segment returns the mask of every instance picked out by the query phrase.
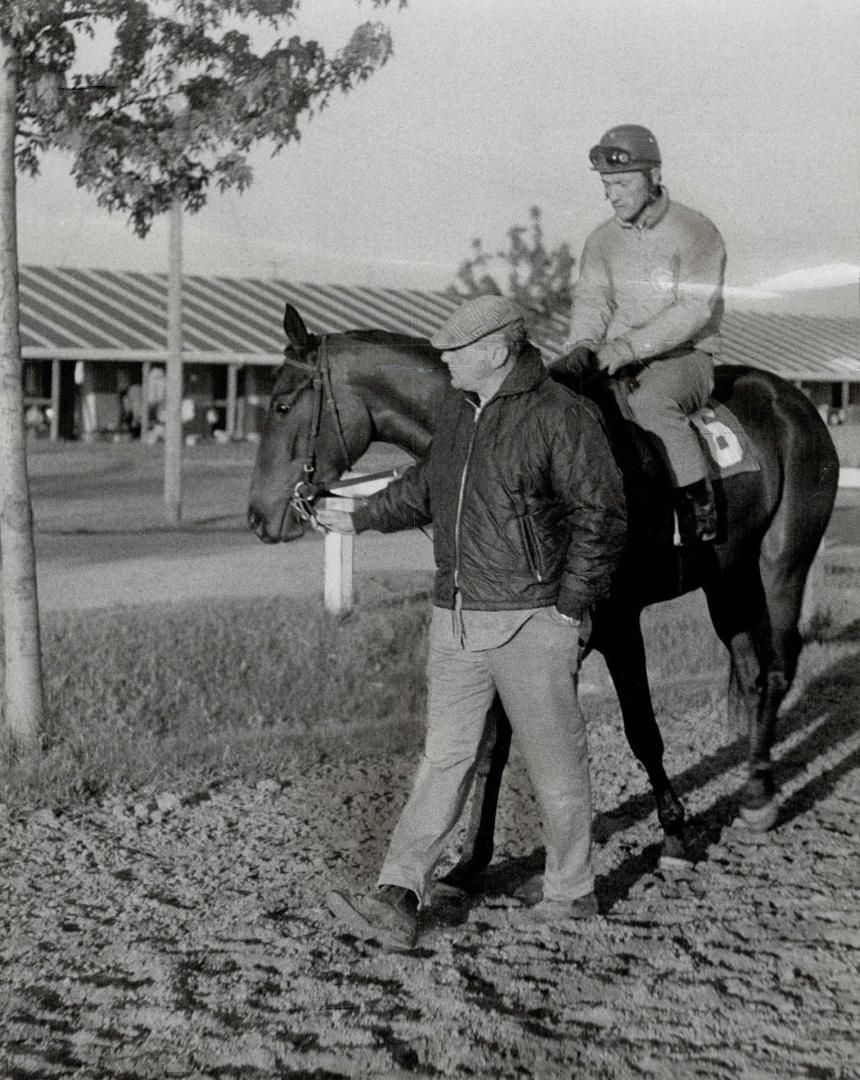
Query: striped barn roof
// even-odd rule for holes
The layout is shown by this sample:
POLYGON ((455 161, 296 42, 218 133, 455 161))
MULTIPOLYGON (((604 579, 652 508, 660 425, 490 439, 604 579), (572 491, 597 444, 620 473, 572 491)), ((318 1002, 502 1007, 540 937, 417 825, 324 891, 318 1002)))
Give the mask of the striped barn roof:
MULTIPOLYGON (((460 301, 441 292, 346 285, 330 285, 247 278, 187 275, 183 280, 183 346, 197 360, 278 363, 283 349, 282 311, 287 300, 300 311, 310 331, 317 333, 373 328, 427 338, 460 301)), ((144 359, 166 353, 167 344, 167 278, 165 274, 39 267, 21 268, 21 337, 25 358, 144 359)), ((758 366, 795 380, 824 381, 860 380, 860 319, 731 312, 723 320, 724 362, 758 366)), ((566 330, 566 319, 558 316, 537 340, 547 355, 558 355, 566 330)))

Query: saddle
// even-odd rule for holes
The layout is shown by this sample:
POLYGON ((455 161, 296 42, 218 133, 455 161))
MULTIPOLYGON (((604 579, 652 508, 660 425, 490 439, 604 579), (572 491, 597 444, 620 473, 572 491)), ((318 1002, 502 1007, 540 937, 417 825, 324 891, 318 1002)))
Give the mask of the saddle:
MULTIPOLYGON (((690 415, 689 422, 699 438, 711 480, 725 479, 740 473, 760 471, 761 467, 742 424, 729 408, 711 397, 706 405, 690 415)), ((641 467, 646 474, 665 473, 666 466, 663 462, 663 455, 656 440, 636 424, 627 399, 630 388, 623 379, 612 380, 612 389, 621 413, 635 430, 634 442, 641 458, 641 467)))

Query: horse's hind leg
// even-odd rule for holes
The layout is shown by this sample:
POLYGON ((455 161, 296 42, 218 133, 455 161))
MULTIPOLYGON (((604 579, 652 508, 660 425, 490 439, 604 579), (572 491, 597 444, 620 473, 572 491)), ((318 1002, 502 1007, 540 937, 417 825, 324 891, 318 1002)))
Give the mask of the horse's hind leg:
POLYGON ((758 650, 761 660, 758 703, 749 728, 749 774, 740 796, 740 815, 753 828, 766 829, 775 824, 778 816, 778 803, 771 759, 771 750, 775 734, 778 710, 792 683, 796 670, 801 647, 801 640, 798 627, 804 586, 811 558, 798 559, 786 565, 788 559, 770 558, 765 545, 762 552, 760 568, 765 609, 765 616, 758 628, 758 650))
POLYGON ((685 816, 684 809, 669 780, 663 764, 664 745, 654 712, 648 680, 645 651, 638 612, 601 607, 592 642, 595 648, 603 654, 616 690, 622 712, 625 734, 631 749, 646 771, 654 794, 658 818, 663 831, 663 853, 659 862, 664 869, 690 862, 685 841, 685 816))
POLYGON ((764 468, 765 484, 778 494, 774 511, 761 545, 757 570, 762 599, 756 620, 750 627, 754 649, 760 664, 757 683, 758 701, 749 726, 749 774, 740 796, 740 814, 752 828, 767 829, 777 821, 778 808, 771 756, 778 710, 794 678, 801 646, 798 626, 806 577, 829 521, 838 482, 838 460, 827 432, 807 400, 790 387, 783 387, 774 396, 775 431, 781 439, 782 466, 778 472, 764 468))
POLYGON ((773 720, 779 703, 773 693, 779 685, 779 679, 767 678, 772 666, 772 631, 764 589, 757 561, 751 561, 722 576, 706 587, 705 592, 714 628, 730 653, 731 661, 728 702, 729 721, 732 731, 747 733, 749 742, 750 775, 741 795, 741 814, 760 828, 767 828, 774 823, 776 816, 775 792, 770 764, 769 749, 773 733, 773 720))
POLYGON ((729 699, 730 720, 734 729, 748 731, 748 776, 740 793, 739 814, 752 829, 765 830, 773 826, 778 819, 778 801, 771 757, 778 711, 795 675, 801 644, 798 627, 804 586, 812 556, 809 552, 788 554, 765 539, 760 557, 729 577, 723 577, 706 591, 714 628, 730 651, 732 663, 729 699))
POLYGON ((478 875, 490 865, 494 849, 494 833, 501 780, 510 752, 512 734, 510 724, 497 694, 487 715, 487 723, 476 773, 469 817, 459 859, 455 866, 441 879, 441 883, 469 893, 478 875))

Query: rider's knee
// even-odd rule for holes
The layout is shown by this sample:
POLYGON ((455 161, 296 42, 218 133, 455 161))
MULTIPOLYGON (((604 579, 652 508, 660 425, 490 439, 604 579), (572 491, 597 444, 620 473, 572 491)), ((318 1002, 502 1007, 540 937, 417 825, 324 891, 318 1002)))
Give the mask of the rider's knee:
POLYGON ((679 410, 679 405, 663 393, 657 392, 648 387, 640 387, 629 396, 629 404, 635 419, 643 426, 647 426, 648 421, 657 421, 676 414, 679 410))

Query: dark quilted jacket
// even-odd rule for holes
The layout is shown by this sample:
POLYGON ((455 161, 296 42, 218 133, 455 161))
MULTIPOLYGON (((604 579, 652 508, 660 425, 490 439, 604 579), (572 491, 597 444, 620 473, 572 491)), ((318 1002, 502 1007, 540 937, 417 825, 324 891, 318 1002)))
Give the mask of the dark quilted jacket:
POLYGON ((426 457, 355 511, 355 530, 376 529, 386 533, 433 522, 436 571, 434 604, 452 609, 459 589, 463 608, 482 610, 503 610, 556 605, 561 612, 578 618, 606 593, 625 541, 625 512, 621 475, 613 459, 596 406, 550 380, 535 349, 530 348, 520 358, 498 392, 479 412, 476 396, 451 389, 444 398, 436 418, 432 445, 426 457))

